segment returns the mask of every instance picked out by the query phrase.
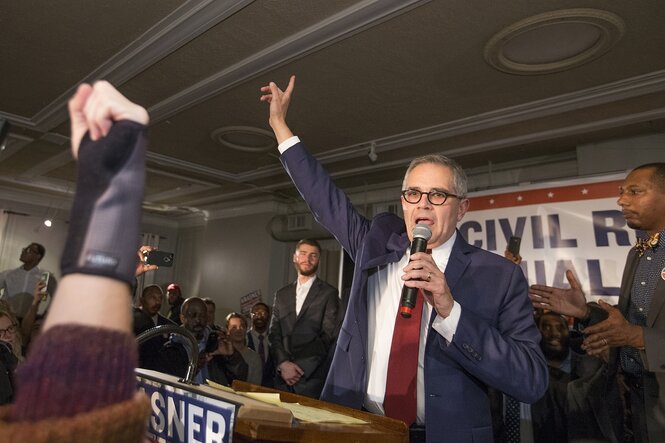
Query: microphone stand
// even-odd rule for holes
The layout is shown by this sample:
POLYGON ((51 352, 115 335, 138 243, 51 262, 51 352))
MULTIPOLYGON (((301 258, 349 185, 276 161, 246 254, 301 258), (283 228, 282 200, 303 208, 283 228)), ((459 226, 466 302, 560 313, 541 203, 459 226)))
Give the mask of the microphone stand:
POLYGON ((190 341, 191 349, 186 349, 189 357, 189 362, 186 374, 184 378, 179 380, 180 382, 191 385, 195 384, 193 380, 197 370, 199 356, 198 349, 198 342, 191 332, 185 328, 179 325, 160 325, 147 330, 138 335, 136 339, 139 346, 148 340, 157 336, 168 333, 173 333, 184 337, 190 341))

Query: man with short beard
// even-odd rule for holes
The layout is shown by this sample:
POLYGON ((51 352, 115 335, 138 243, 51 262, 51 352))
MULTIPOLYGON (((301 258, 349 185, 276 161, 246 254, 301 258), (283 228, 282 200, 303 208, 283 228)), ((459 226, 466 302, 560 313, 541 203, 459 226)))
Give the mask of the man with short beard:
POLYGON ((317 278, 316 273, 318 268, 321 250, 320 245, 315 240, 303 239, 297 245, 292 259, 298 274, 296 281, 278 290, 275 295, 269 334, 270 351, 277 368, 275 379, 275 388, 317 398, 321 393, 329 368, 329 350, 335 344, 338 321, 339 299, 337 289, 317 278))
POLYGON ((568 325, 563 317, 555 313, 544 313, 537 320, 538 327, 542 335, 541 348, 547 361, 549 373, 549 384, 548 389, 543 397, 531 406, 531 411, 533 422, 534 441, 543 442, 568 442, 567 434, 566 411, 567 385, 576 376, 571 374, 573 362, 577 363, 578 356, 570 352, 568 325))
POLYGON ((537 316, 537 325, 542 335, 541 348, 547 361, 549 373, 549 384, 545 395, 529 407, 533 429, 533 441, 541 443, 564 443, 570 441, 605 441, 594 411, 597 407, 585 399, 590 390, 599 387, 593 384, 597 379, 596 374, 602 369, 600 361, 592 357, 576 352, 571 340, 566 317, 550 311, 537 316))
POLYGON ((570 351, 568 343, 569 339, 568 327, 565 318, 557 314, 548 312, 541 315, 538 320, 538 326, 542 336, 541 347, 548 363, 548 367, 559 369, 570 374, 570 351))

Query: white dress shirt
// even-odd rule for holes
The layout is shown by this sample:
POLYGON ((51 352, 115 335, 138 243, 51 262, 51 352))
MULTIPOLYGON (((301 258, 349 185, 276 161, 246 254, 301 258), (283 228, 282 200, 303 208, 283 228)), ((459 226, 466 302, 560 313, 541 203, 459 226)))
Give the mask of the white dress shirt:
POLYGON ((305 283, 300 283, 299 279, 297 280, 296 289, 296 316, 298 316, 301 310, 308 293, 310 290, 314 281, 316 280, 316 276, 312 276, 314 277, 308 279, 305 283))

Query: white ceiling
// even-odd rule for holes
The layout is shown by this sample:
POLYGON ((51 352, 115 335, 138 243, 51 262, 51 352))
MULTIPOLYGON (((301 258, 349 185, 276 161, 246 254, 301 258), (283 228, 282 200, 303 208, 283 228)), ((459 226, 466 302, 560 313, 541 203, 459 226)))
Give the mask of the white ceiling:
POLYGON ((411 157, 436 150, 455 158, 469 171, 477 188, 489 185, 472 177, 507 168, 524 170, 512 177, 519 182, 577 176, 578 146, 619 138, 663 133, 665 126, 665 4, 660 0, 599 0, 571 1, 493 0, 371 1, 335 0, 189 0, 100 1, 4 2, 0 9, 0 60, 4 61, 0 93, 0 116, 12 122, 8 146, 0 155, 0 187, 5 203, 31 201, 44 205, 66 204, 72 196, 75 167, 68 154, 66 101, 80 82, 106 78, 150 111, 152 120, 145 209, 177 219, 202 211, 233 211, 249 204, 291 205, 299 199, 280 164, 272 141, 264 135, 268 129, 266 106, 258 100, 260 86, 272 80, 283 86, 291 73, 297 75, 296 91, 289 119, 292 126, 345 190, 393 188, 411 157), (221 128, 226 128, 227 146, 214 139, 221 128), (366 154, 374 144, 378 160, 372 163, 366 154))

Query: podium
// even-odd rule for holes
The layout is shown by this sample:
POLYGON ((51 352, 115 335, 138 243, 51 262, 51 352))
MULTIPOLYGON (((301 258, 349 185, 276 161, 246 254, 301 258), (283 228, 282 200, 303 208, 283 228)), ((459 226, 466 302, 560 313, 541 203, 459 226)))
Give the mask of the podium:
POLYGON ((341 443, 353 442, 408 443, 409 439, 408 428, 404 422, 390 418, 381 416, 291 393, 276 390, 236 380, 233 384, 233 389, 239 392, 262 392, 279 393, 282 402, 294 403, 351 416, 367 422, 366 424, 312 423, 294 420, 291 424, 282 423, 254 418, 249 414, 237 417, 233 437, 233 442, 311 442, 324 443, 328 442, 341 443))
POLYGON ((286 392, 276 390, 239 381, 233 382, 233 390, 217 388, 209 385, 200 385, 185 383, 177 377, 151 370, 136 368, 137 387, 149 397, 151 409, 146 436, 150 441, 171 443, 212 442, 324 442, 345 443, 350 442, 409 443, 407 426, 401 421, 286 392), (357 424, 297 420, 290 409, 245 396, 248 392, 279 394, 281 403, 299 403, 309 413, 313 412, 328 419, 336 413, 345 415, 364 421, 357 424))

